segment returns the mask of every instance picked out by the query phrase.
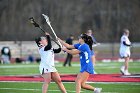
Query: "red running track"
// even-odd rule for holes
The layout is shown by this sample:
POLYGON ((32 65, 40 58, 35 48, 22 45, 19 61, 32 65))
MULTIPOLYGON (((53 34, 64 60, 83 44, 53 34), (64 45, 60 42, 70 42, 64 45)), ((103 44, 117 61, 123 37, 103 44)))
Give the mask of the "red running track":
MULTIPOLYGON (((124 76, 120 74, 97 74, 93 75, 90 75, 89 79, 88 80, 88 81, 93 82, 140 82, 140 75, 137 74, 128 76, 124 76)), ((23 81, 34 82, 32 81, 38 82, 42 82, 43 80, 41 76, 39 75, 35 75, 33 76, 0 76, 0 81, 23 81)), ((63 82, 74 82, 77 75, 61 75, 61 78, 63 82)))

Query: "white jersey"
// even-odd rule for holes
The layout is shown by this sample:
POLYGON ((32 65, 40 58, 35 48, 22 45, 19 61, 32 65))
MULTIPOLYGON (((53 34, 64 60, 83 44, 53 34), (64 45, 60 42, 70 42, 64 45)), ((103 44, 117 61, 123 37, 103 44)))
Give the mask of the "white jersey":
POLYGON ((125 42, 127 43, 125 44, 131 45, 131 43, 128 37, 129 36, 123 35, 121 38, 120 49, 120 53, 121 57, 125 57, 130 56, 130 46, 127 46, 122 43, 125 42))
POLYGON ((41 58, 41 63, 39 64, 48 65, 54 66, 54 52, 51 48, 51 50, 44 51, 45 46, 41 48, 40 47, 39 51, 41 58))
POLYGON ((40 47, 39 51, 41 58, 40 67, 39 65, 40 73, 42 74, 45 73, 54 72, 58 71, 55 69, 54 58, 54 53, 53 49, 52 49, 45 51, 44 50, 45 46, 41 48, 40 47))

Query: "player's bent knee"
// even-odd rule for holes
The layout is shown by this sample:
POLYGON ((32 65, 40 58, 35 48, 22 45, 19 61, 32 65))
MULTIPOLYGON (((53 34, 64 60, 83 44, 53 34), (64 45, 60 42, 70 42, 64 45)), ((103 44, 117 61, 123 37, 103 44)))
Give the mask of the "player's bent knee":
POLYGON ((81 83, 81 80, 80 79, 76 79, 75 82, 76 83, 81 83))
POLYGON ((76 79, 75 82, 76 84, 78 81, 78 79, 76 79))
POLYGON ((81 86, 83 89, 85 87, 85 83, 82 83, 81 86))
POLYGON ((44 84, 50 84, 50 82, 48 81, 44 81, 44 84))
POLYGON ((59 79, 55 81, 58 85, 59 84, 62 83, 61 79, 59 79))
POLYGON ((51 81, 51 79, 44 79, 44 83, 48 83, 48 85, 51 81))

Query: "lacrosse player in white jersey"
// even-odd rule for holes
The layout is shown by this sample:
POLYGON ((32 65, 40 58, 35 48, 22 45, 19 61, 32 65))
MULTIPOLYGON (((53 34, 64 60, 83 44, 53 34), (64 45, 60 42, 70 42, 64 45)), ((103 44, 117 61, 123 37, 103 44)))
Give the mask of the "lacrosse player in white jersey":
POLYGON ((129 30, 128 29, 124 29, 124 33, 121 38, 120 49, 120 54, 121 58, 124 58, 125 60, 124 66, 121 67, 121 73, 124 75, 130 75, 130 73, 128 71, 128 64, 130 57, 130 51, 131 43, 128 37, 129 37, 129 30))
POLYGON ((53 49, 51 44, 51 40, 49 35, 50 34, 46 33, 45 32, 46 36, 43 36, 36 39, 35 40, 39 48, 39 53, 41 57, 41 60, 39 68, 40 72, 40 73, 44 80, 44 84, 42 86, 42 93, 47 93, 49 82, 50 84, 51 80, 55 81, 62 93, 67 93, 65 88, 62 82, 61 83, 61 79, 60 76, 55 67, 54 62, 54 53, 59 53, 61 50, 60 44, 58 49, 53 49))

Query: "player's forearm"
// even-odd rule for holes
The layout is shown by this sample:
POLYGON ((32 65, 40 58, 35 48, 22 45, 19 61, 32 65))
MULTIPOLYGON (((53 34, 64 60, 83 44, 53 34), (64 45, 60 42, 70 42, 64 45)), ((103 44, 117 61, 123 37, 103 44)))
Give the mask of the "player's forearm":
POLYGON ((51 42, 50 35, 46 35, 46 37, 49 45, 50 44, 52 47, 51 42))
POLYGON ((68 50, 64 50, 68 53, 73 55, 77 54, 73 51, 71 50, 66 49, 68 50))
POLYGON ((66 47, 67 48, 73 48, 72 45, 70 45, 62 40, 60 39, 59 38, 60 43, 66 47))
POLYGON ((50 41, 50 36, 48 35, 46 35, 46 37, 48 41, 48 45, 46 47, 45 45, 44 51, 50 50, 52 48, 51 39, 50 41))
POLYGON ((80 51, 76 49, 68 50, 70 49, 63 48, 63 50, 70 54, 75 55, 80 53, 80 51))
POLYGON ((57 48, 59 49, 53 49, 54 53, 60 53, 61 52, 61 48, 57 48))

